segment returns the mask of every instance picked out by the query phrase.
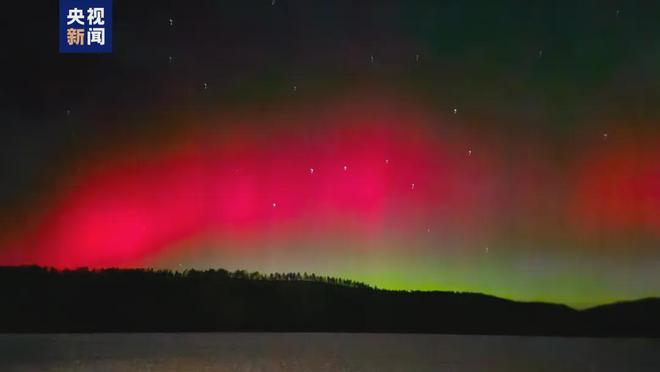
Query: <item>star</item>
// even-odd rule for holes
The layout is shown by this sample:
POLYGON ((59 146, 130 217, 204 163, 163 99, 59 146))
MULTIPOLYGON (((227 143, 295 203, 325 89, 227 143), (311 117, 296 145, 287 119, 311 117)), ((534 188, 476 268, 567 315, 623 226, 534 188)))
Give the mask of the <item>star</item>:
POLYGON ((420 61, 420 54, 416 54, 415 59, 416 63, 419 63, 420 61))
POLYGON ((168 58, 169 63, 172 63, 173 62, 173 58, 174 57, 170 56, 168 58))
POLYGON ((412 183, 411 186, 411 190, 414 190, 415 186, 415 183, 412 183))
POLYGON ((277 207, 277 203, 273 202, 272 204, 272 208, 276 208, 277 207))
POLYGON ((457 108, 454 108, 453 110, 453 114, 456 115, 457 113, 457 108))
POLYGON ((309 171, 310 175, 313 175, 315 171, 315 169, 314 168, 310 168, 309 171))
POLYGON ((343 167, 343 171, 346 172, 348 168, 347 165, 344 165, 343 167))
POLYGON ((489 248, 487 245, 485 248, 485 252, 488 253, 489 253, 489 248))
POLYGON ((370 58, 370 63, 373 64, 374 62, 374 55, 371 55, 370 58))
POLYGON ((541 58, 543 54, 543 50, 539 50, 538 55, 539 58, 541 58))
POLYGON ((171 18, 169 18, 169 26, 173 26, 173 19, 171 18))
POLYGON ((471 156, 472 152, 471 148, 470 150, 469 148, 467 154, 469 156, 471 156))
POLYGON ((604 133, 603 134, 603 139, 606 140, 608 139, 608 133, 606 132, 604 133))
POLYGON ((430 233, 431 231, 430 227, 427 227, 426 231, 428 232, 426 233, 430 233))
POLYGON ((385 164, 388 165, 389 165, 389 159, 385 159, 385 164))
POLYGON ((207 83, 203 83, 203 89, 206 90, 207 90, 207 86, 208 88, 207 83))
POLYGON ((297 87, 295 84, 293 87, 293 91, 296 92, 297 91, 297 87))

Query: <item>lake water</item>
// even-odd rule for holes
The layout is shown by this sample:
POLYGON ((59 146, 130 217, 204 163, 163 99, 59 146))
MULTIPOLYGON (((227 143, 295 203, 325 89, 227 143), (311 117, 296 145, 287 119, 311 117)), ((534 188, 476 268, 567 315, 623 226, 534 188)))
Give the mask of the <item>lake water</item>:
POLYGON ((207 370, 230 371, 660 371, 660 339, 611 339, 437 335, 386 334, 272 333, 163 333, 159 334, 0 334, 0 371, 77 371, 88 370, 111 371, 190 371, 207 370))

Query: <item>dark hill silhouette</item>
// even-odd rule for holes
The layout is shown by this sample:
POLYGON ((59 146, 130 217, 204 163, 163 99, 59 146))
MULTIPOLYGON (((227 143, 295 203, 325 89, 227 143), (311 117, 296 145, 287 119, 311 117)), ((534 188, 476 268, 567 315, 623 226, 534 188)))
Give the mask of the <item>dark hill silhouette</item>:
POLYGON ((169 332, 183 331, 368 332, 596 336, 631 336, 660 337, 660 299, 651 299, 602 306, 581 311, 562 305, 517 302, 475 293, 404 291, 379 290, 354 281, 296 273, 265 275, 243 271, 230 272, 221 270, 175 272, 136 269, 76 270, 61 271, 33 266, 18 267, 0 267, 0 332, 169 332))

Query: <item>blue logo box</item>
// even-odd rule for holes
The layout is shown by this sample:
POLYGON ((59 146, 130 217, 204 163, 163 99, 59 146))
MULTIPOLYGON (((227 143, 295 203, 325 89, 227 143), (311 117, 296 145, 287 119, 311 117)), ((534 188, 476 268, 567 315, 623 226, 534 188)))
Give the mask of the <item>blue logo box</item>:
POLYGON ((59 19, 59 49, 60 53, 112 53, 112 0, 60 0, 59 19))

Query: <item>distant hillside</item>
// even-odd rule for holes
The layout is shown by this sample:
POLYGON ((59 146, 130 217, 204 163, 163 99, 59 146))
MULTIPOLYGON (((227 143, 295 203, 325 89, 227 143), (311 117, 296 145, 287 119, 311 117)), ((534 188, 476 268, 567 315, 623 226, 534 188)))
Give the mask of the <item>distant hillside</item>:
POLYGON ((110 269, 95 271, 85 269, 61 271, 32 267, 0 267, 0 332, 126 332, 181 331, 366 332, 593 336, 631 336, 660 337, 660 299, 651 299, 608 305, 580 311, 561 305, 542 303, 523 303, 475 293, 390 291, 376 289, 353 281, 296 273, 264 275, 239 271, 231 273, 224 270, 173 272, 167 271, 110 269))

